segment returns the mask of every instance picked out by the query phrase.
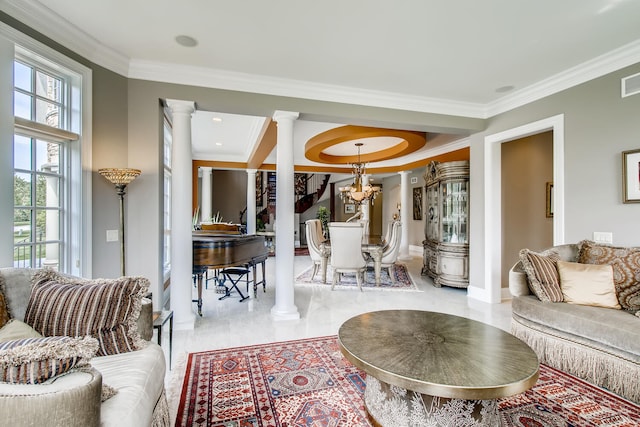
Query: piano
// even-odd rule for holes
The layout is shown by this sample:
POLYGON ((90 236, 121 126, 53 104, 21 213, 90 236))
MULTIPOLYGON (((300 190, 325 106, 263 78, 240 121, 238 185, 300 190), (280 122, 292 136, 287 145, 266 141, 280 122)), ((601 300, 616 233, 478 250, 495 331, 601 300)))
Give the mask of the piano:
POLYGON ((222 234, 211 231, 204 230, 192 232, 193 260, 193 274, 197 276, 198 299, 193 301, 198 305, 198 314, 202 317, 202 279, 208 269, 221 269, 230 267, 245 266, 252 268, 254 281, 254 297, 257 288, 256 277, 256 264, 262 264, 262 279, 261 283, 265 288, 265 262, 268 256, 268 250, 265 244, 265 236, 237 234, 239 235, 222 234))

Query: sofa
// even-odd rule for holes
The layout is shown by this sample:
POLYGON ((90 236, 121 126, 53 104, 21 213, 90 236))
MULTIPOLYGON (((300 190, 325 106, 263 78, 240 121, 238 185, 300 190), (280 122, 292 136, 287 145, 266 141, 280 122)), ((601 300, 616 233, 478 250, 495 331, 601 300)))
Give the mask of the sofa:
POLYGON ((576 244, 559 245, 538 253, 526 250, 520 251, 520 260, 509 270, 509 289, 512 296, 512 315, 511 332, 530 346, 539 357, 540 362, 576 376, 611 391, 636 403, 640 403, 640 319, 637 315, 640 292, 640 248, 618 248, 586 241, 576 244), (605 272, 608 278, 605 282, 613 281, 614 302, 600 304, 596 301, 606 292, 611 299, 611 291, 603 292, 585 301, 569 301, 564 281, 569 290, 571 285, 580 292, 590 288, 592 273, 585 273, 574 277, 562 271, 567 267, 585 270, 594 267, 605 272), (545 290, 539 282, 546 266, 550 281, 558 279, 560 295, 555 295, 553 290, 545 290), (531 266, 532 259, 542 265, 531 266))
MULTIPOLYGON (((143 297, 148 291, 148 280, 141 278, 99 279, 93 281, 26 268, 0 268, 0 298, 11 318, 0 331, 11 328, 28 329, 32 335, 48 337, 34 340, 60 339, 77 340, 74 345, 91 347, 91 354, 103 352, 110 353, 87 358, 85 353, 73 360, 83 362, 68 371, 38 383, 31 381, 24 383, 7 382, 7 365, 3 365, 5 382, 0 382, 0 410, 3 425, 20 426, 111 426, 116 427, 168 426, 170 422, 164 386, 166 367, 164 354, 160 346, 150 341, 153 334, 152 308, 150 300, 143 297), (34 296, 36 287, 34 280, 41 276, 47 276, 37 285, 50 285, 54 282, 62 282, 74 292, 81 285, 99 286, 105 283, 118 291, 120 284, 135 286, 136 294, 120 301, 125 301, 123 310, 131 315, 126 324, 117 326, 133 339, 131 348, 124 348, 121 342, 111 342, 104 336, 95 337, 71 338, 76 333, 65 336, 41 334, 38 330, 48 330, 62 323, 60 313, 65 313, 50 293, 39 300, 34 296)), ((79 299, 68 299, 69 310, 77 310, 75 317, 69 315, 69 322, 76 322, 79 328, 101 314, 115 312, 117 304, 111 302, 106 311, 92 306, 83 312, 79 299)), ((13 345, 16 341, 0 342, 0 359, 7 362, 3 354, 3 344, 13 345)), ((13 379, 30 375, 23 371, 13 379)), ((46 292, 46 288, 38 288, 40 292, 46 292)))

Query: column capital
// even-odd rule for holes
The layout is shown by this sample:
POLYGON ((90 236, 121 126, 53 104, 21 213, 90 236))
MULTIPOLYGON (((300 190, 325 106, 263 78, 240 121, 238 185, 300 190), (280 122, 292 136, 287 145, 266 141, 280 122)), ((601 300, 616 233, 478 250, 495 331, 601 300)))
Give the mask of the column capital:
POLYGON ((402 176, 403 175, 408 175, 409 173, 409 171, 401 171, 397 172, 397 173, 402 176))
POLYGON ((213 167, 207 166, 200 166, 199 169, 200 170, 203 172, 207 173, 212 171, 213 169, 213 167))
POLYGON ((247 174, 250 175, 255 175, 257 173, 257 169, 246 169, 247 174))
POLYGON ((179 100, 167 99, 166 102, 167 106, 171 111, 173 113, 177 113, 192 114, 195 110, 195 103, 192 101, 179 100))
POLYGON ((299 112, 282 111, 278 110, 276 111, 275 111, 272 117, 274 121, 278 122, 286 120, 290 120, 293 121, 299 118, 299 112))

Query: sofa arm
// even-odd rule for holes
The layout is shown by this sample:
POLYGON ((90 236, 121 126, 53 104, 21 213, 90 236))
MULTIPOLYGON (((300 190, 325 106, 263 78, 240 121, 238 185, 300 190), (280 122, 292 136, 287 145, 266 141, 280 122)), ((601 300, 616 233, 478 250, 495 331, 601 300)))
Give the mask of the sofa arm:
POLYGON ((529 295, 530 293, 526 274, 520 261, 519 260, 509 271, 509 289, 512 296, 522 296, 529 295))
POLYGON ((139 318, 137 320, 137 325, 140 335, 144 340, 149 341, 153 338, 153 312, 152 301, 147 298, 143 298, 142 302, 142 306, 139 318))
POLYGON ((90 369, 71 372, 57 377, 49 383, 43 384, 16 384, 0 383, 0 410, 3 425, 20 427, 27 426, 75 426, 80 427, 100 425, 101 394, 102 378, 100 373, 91 367, 90 369))

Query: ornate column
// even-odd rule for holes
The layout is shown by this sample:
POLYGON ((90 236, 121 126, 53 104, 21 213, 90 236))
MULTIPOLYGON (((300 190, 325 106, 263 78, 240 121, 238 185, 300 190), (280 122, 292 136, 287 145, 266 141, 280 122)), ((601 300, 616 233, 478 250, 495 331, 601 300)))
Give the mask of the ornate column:
POLYGON ((300 114, 295 112, 276 111, 272 119, 277 122, 276 171, 276 219, 275 223, 276 237, 276 263, 275 280, 276 284, 275 297, 275 304, 270 311, 274 320, 291 320, 301 318, 294 302, 294 186, 293 124, 300 114))
POLYGON ((191 117, 196 105, 191 101, 167 100, 167 105, 170 109, 173 123, 172 134, 173 139, 172 148, 171 211, 171 276, 170 294, 171 308, 174 312, 175 329, 193 329, 195 320, 192 308, 192 240, 191 236, 192 228, 192 214, 191 210, 192 180, 191 131, 191 117))
POLYGON ((246 223, 246 230, 247 234, 255 234, 256 230, 256 177, 257 169, 247 169, 247 200, 246 223))
POLYGON ((408 230, 409 226, 410 210, 410 205, 408 171, 402 171, 398 173, 401 175, 401 184, 400 188, 401 196, 401 220, 402 224, 401 229, 401 240, 398 259, 401 260, 409 260, 412 258, 409 254, 409 245, 408 238, 409 234, 408 230))
POLYGON ((200 209, 201 211, 201 221, 209 221, 212 216, 212 167, 200 167, 202 173, 201 204, 200 209))

